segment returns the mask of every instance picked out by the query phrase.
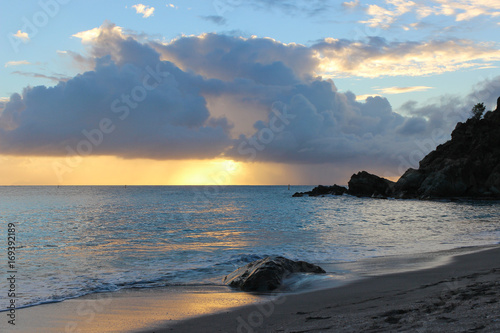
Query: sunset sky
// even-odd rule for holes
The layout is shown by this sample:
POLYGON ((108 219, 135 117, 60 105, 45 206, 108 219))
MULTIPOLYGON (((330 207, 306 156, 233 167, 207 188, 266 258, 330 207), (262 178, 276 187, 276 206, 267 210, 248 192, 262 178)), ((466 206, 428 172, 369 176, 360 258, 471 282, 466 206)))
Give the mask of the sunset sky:
POLYGON ((495 0, 438 0, 416 1, 393 0, 313 1, 274 0, 154 1, 123 1, 29 0, 25 1, 1 1, 0 6, 0 35, 3 40, 0 57, 0 185, 126 185, 346 184, 352 173, 363 169, 396 180, 408 167, 418 167, 418 161, 431 150, 448 139, 457 122, 467 119, 473 104, 484 102, 488 110, 494 109, 500 93, 500 2, 495 0))

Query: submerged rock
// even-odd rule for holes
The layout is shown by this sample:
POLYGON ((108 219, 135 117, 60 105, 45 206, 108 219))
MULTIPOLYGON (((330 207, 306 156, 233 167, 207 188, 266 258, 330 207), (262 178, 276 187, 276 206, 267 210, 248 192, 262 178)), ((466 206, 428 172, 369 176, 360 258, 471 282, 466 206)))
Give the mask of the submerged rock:
POLYGON ((252 262, 238 269, 224 277, 223 281, 226 285, 246 291, 260 291, 262 292, 275 290, 281 285, 284 278, 294 273, 326 273, 321 267, 302 261, 295 261, 282 257, 267 257, 263 259, 252 262))

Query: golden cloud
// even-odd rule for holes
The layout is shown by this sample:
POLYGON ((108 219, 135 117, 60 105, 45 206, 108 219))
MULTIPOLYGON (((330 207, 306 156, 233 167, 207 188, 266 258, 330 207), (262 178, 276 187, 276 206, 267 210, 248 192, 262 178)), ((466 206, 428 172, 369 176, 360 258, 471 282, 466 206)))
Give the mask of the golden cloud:
POLYGON ((433 87, 423 86, 414 86, 410 87, 396 87, 378 88, 374 89, 384 94, 399 94, 412 92, 425 91, 431 89, 433 89, 433 87))
POLYGON ((346 75, 372 78, 383 76, 419 76, 444 73, 469 68, 478 68, 486 66, 491 66, 491 62, 500 61, 500 51, 492 43, 475 43, 469 40, 456 40, 421 42, 409 42, 387 43, 383 38, 372 38, 368 43, 327 40, 313 47, 315 51, 314 56, 320 61, 316 74, 334 77, 341 77, 346 75))

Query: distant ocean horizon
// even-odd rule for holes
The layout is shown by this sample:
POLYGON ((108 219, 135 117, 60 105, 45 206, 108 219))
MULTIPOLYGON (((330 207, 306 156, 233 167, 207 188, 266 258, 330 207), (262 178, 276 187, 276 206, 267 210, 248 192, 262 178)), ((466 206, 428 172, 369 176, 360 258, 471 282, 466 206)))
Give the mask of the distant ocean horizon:
MULTIPOLYGON (((0 245, 7 249, 7 226, 16 226, 16 278, 18 306, 30 306, 58 301, 103 291, 115 291, 126 288, 150 288, 154 287, 220 285, 222 277, 238 267, 269 255, 278 255, 319 264, 355 262, 368 258, 398 255, 408 255, 473 246, 498 244, 500 240, 500 206, 498 202, 478 201, 447 202, 359 198, 348 195, 292 198, 292 193, 311 190, 313 186, 284 185, 179 186, 67 186, 0 186, 0 218, 4 233, 0 245)), ((343 280, 350 273, 343 271, 329 278, 343 280)), ((7 256, 2 256, 2 266, 7 268, 7 256)), ((1 283, 3 290, 8 286, 5 278, 1 283)), ((6 300, 2 299, 2 310, 7 308, 6 300)))

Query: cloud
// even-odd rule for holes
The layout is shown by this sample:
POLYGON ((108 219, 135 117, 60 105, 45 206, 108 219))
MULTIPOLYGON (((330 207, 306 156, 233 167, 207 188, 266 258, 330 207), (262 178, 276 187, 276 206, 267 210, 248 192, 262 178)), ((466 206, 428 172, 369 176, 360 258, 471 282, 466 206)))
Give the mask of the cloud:
POLYGON ((45 74, 29 72, 17 71, 15 71, 11 73, 13 74, 20 75, 28 77, 41 78, 46 79, 57 82, 63 81, 64 82, 69 80, 71 78, 67 76, 62 74, 45 75, 45 74))
POLYGON ((469 117, 472 106, 479 102, 485 102, 488 110, 494 109, 500 92, 500 76, 483 82, 472 90, 467 96, 449 95, 422 103, 410 101, 400 109, 410 117, 405 117, 393 111, 387 100, 381 97, 367 97, 365 104, 357 101, 355 95, 349 92, 340 94, 326 81, 316 81, 308 85, 302 85, 293 91, 296 95, 291 95, 281 103, 273 105, 274 109, 289 115, 288 124, 281 129, 276 124, 281 125, 286 123, 275 120, 275 114, 269 113, 268 119, 254 124, 255 132, 249 135, 240 136, 239 140, 226 155, 236 160, 248 160, 257 159, 261 161, 300 164, 314 164, 329 163, 339 167, 349 165, 353 168, 374 168, 382 171, 384 176, 391 177, 398 176, 411 167, 415 168, 423 157, 437 146, 450 138, 450 134, 457 123, 465 120, 469 117))
POLYGON ((24 60, 19 60, 21 61, 10 61, 6 63, 5 63, 4 67, 18 66, 23 65, 27 65, 32 64, 28 61, 24 60))
POLYGON ((75 34, 72 35, 72 37, 80 38, 81 39, 83 43, 91 43, 93 42, 100 37, 103 33, 105 34, 109 34, 118 35, 122 37, 124 36, 122 32, 122 28, 118 26, 107 23, 104 23, 110 27, 106 29, 96 28, 95 28, 85 31, 79 32, 75 34))
POLYGON ((252 77, 263 82, 280 81, 295 82, 298 77, 310 76, 314 71, 318 62, 311 55, 311 50, 303 45, 295 44, 284 44, 270 38, 245 38, 209 33, 197 36, 182 37, 171 42, 163 44, 155 43, 150 44, 161 54, 163 60, 171 61, 185 68, 210 78, 215 78, 223 80, 231 80, 241 77, 252 77))
POLYGON ((344 8, 349 9, 354 9, 360 7, 360 1, 358 0, 352 0, 354 1, 347 2, 343 2, 342 5, 344 8))
POLYGON ((384 94, 399 94, 411 92, 425 91, 431 89, 433 89, 433 87, 423 86, 413 86, 411 87, 394 87, 382 88, 378 88, 374 89, 384 94))
POLYGON ((281 63, 298 78, 321 76, 332 77, 356 76, 363 77, 398 76, 420 76, 443 73, 463 69, 491 66, 492 62, 500 60, 500 54, 495 44, 479 43, 464 39, 432 40, 425 42, 390 42, 380 37, 371 37, 363 41, 327 38, 319 41, 309 47, 298 44, 285 44, 269 38, 249 38, 233 37, 215 34, 204 34, 197 36, 189 36, 180 38, 168 43, 151 45, 161 54, 163 59, 172 61, 203 75, 224 80, 234 78, 246 71, 258 72, 255 66, 277 66, 281 63))
MULTIPOLYGON (((88 71, 94 69, 95 65, 95 59, 90 57, 87 57, 83 55, 76 52, 70 51, 59 51, 58 49, 57 54, 62 57, 68 57, 72 62, 72 66, 76 67, 82 71, 83 72, 88 71)), ((89 42, 84 42, 87 43, 89 42)))
POLYGON ((167 4, 166 7, 171 8, 178 9, 178 6, 174 6, 176 5, 169 3, 171 4, 167 4))
POLYGON ((404 124, 404 117, 392 112, 390 105, 384 97, 368 97, 365 103, 356 102, 356 96, 351 93, 340 93, 335 91, 331 83, 324 81, 315 81, 310 84, 295 87, 294 93, 272 107, 279 113, 269 113, 269 119, 255 123, 255 132, 251 135, 240 137, 237 143, 227 155, 236 160, 250 160, 255 156, 258 160, 286 163, 298 163, 315 164, 319 163, 350 164, 354 163, 360 165, 371 160, 373 164, 384 164, 388 166, 395 163, 393 156, 395 152, 403 153, 410 144, 410 140, 396 140, 395 128, 404 124), (277 118, 276 114, 287 115, 288 121, 277 118), (387 150, 390 145, 391 151, 387 150))
POLYGON ((209 16, 199 16, 203 19, 210 22, 214 23, 218 25, 224 25, 228 22, 227 21, 224 17, 221 16, 211 15, 209 16))
MULTIPOLYGON (((374 28, 388 29, 406 14, 412 14, 412 20, 421 20, 430 16, 445 16, 454 17, 456 22, 467 21, 474 19, 480 16, 485 16, 496 17, 500 16, 500 4, 498 1, 482 0, 469 0, 465 1, 459 0, 436 0, 422 1, 392 0, 385 0, 385 5, 372 4, 368 5, 367 14, 372 18, 360 22, 374 28)), ((417 24, 419 22, 413 22, 410 26, 417 24)))
POLYGON ((30 38, 28 34, 29 33, 23 32, 20 30, 18 30, 16 34, 13 34, 13 36, 17 38, 22 40, 25 43, 31 40, 30 39, 30 38))
POLYGON ((427 127, 427 122, 424 118, 420 117, 413 117, 406 119, 404 123, 397 130, 398 134, 407 135, 415 135, 420 133, 425 132, 425 131, 427 127))
POLYGON ((7 102, 10 100, 8 97, 0 97, 0 116, 1 114, 1 113, 5 107, 7 102))
POLYGON ((419 76, 437 74, 471 68, 477 68, 487 65, 491 62, 500 60, 500 52, 495 44, 483 43, 476 43, 472 41, 463 39, 433 40, 422 42, 389 42, 385 39, 380 37, 370 37, 367 42, 363 42, 328 38, 315 44, 311 47, 315 52, 315 56, 320 63, 318 67, 318 74, 331 74, 332 76, 353 75, 364 77, 395 76, 419 76))
POLYGON ((169 43, 152 45, 161 54, 163 59, 172 61, 203 75, 221 79, 233 79, 245 71, 259 72, 254 66, 277 66, 281 63, 298 78, 321 76, 339 77, 350 76, 368 77, 393 76, 421 76, 448 72, 464 69, 491 66, 492 62, 500 60, 500 53, 494 44, 480 43, 462 39, 432 40, 425 42, 390 42, 380 37, 371 37, 363 41, 327 38, 317 42, 309 47, 297 44, 285 44, 269 38, 249 38, 233 37, 215 34, 205 34, 198 36, 183 37, 169 43))
MULTIPOLYGON (((217 94, 239 99, 241 104, 232 108, 260 109, 265 110, 266 117, 255 122, 253 131, 240 136, 235 145, 224 154, 230 158, 243 160, 254 157, 260 161, 287 163, 364 163, 369 160, 387 167, 399 170, 400 158, 419 148, 417 143, 431 136, 437 128, 444 134, 433 142, 434 147, 446 140, 456 122, 465 118, 464 114, 450 122, 424 114, 413 114, 409 117, 404 117, 394 112, 386 99, 375 95, 358 97, 351 93, 339 93, 333 82, 316 77, 331 73, 325 64, 336 64, 335 75, 353 75, 371 77, 390 75, 427 75, 476 66, 487 61, 498 60, 498 51, 491 45, 474 43, 466 40, 432 41, 428 42, 390 42, 381 38, 369 38, 367 42, 326 39, 308 47, 296 44, 284 44, 271 39, 232 37, 214 34, 205 34, 198 36, 186 36, 164 44, 152 44, 165 60, 172 61, 187 70, 191 70, 208 78, 228 82, 201 89, 206 95, 217 94), (258 141, 259 134, 265 142, 273 123, 272 105, 276 100, 297 116, 283 132, 275 133, 271 143, 264 145, 258 141), (258 67, 267 69, 261 73, 270 73, 269 78, 259 74, 258 67), (246 105, 251 101, 253 108, 246 105)), ((387 87, 383 93, 398 93, 427 90, 433 87, 387 87)), ((228 115, 230 121, 237 124, 237 120, 228 115)), ((439 114, 439 106, 433 109, 439 114)))
MULTIPOLYGON (((234 109, 248 108, 247 102, 253 103, 253 110, 260 108, 266 116, 255 122, 251 133, 241 135, 231 149, 225 152, 225 156, 237 160, 255 160, 268 162, 317 164, 322 163, 357 163, 361 166, 373 157, 373 163, 386 166, 397 164, 397 156, 412 147, 413 137, 406 136, 401 140, 396 129, 404 124, 405 118, 393 112, 387 99, 379 97, 366 97, 366 103, 357 102, 354 93, 339 93, 332 81, 319 78, 313 79, 313 74, 319 63, 314 56, 313 49, 298 45, 284 45, 273 40, 253 38, 247 39, 209 34, 201 36, 185 37, 164 45, 155 45, 164 58, 179 64, 184 68, 200 73, 206 77, 222 80, 216 88, 214 85, 201 89, 207 95, 239 96, 240 105, 234 109), (275 122, 273 110, 277 104, 295 117, 282 132, 268 132, 275 122), (258 72, 259 67, 267 69, 258 72), (264 77, 259 72, 269 74, 264 77)), ((230 121, 236 124, 238 119, 228 115, 230 121)))
POLYGON ((293 1, 287 0, 256 0, 252 1, 230 0, 220 0, 213 3, 218 15, 223 15, 227 12, 243 6, 250 7, 256 10, 262 10, 266 11, 273 10, 277 10, 291 16, 300 15, 307 15, 311 16, 324 14, 327 13, 331 6, 328 1, 322 0, 297 0, 293 1))
POLYGON ((153 15, 154 15, 155 8, 142 4, 137 4, 132 6, 132 8, 134 8, 138 14, 143 14, 143 18, 147 18, 153 15))
MULTIPOLYGON (((79 32, 88 54, 80 55, 85 62, 94 66, 90 70, 51 87, 41 86, 25 88, 22 94, 12 94, 0 116, 0 154, 64 156, 75 153, 114 156, 125 158, 174 159, 222 158, 240 161, 266 162, 309 165, 326 163, 347 170, 364 168, 368 165, 390 172, 395 176, 410 166, 401 162, 424 141, 430 150, 446 140, 457 121, 463 121, 479 96, 449 97, 423 104, 407 103, 400 114, 394 111, 386 98, 371 95, 361 102, 353 92, 340 92, 332 80, 319 76, 325 55, 339 63, 343 73, 360 73, 362 61, 386 59, 386 66, 396 66, 397 58, 404 65, 406 55, 444 49, 433 44, 413 43, 389 43, 382 39, 372 39, 366 45, 359 42, 326 40, 308 47, 296 44, 285 44, 269 38, 244 38, 214 34, 181 37, 168 43, 139 40, 110 23, 105 23, 90 34, 79 32), (347 52, 360 49, 360 59, 342 57, 342 48, 347 52), (442 132, 430 144, 425 141, 437 131, 442 132)), ((497 89, 491 84, 474 88, 475 93, 488 93, 492 101, 497 89)), ((471 50, 478 45, 470 43, 471 50)))
POLYGON ((379 27, 385 29, 389 28, 399 17, 411 11, 416 5, 416 3, 412 1, 400 0, 386 0, 386 4, 388 4, 390 9, 376 5, 369 5, 367 11, 368 15, 372 16, 372 18, 368 20, 359 22, 366 24, 372 28, 379 27))
POLYGON ((487 16, 496 17, 500 15, 500 4, 498 1, 478 0, 461 1, 457 0, 439 0, 433 2, 437 4, 433 8, 422 6, 421 11, 428 15, 439 15, 454 16, 456 21, 465 21, 473 19, 479 16, 487 16))
POLYGON ((358 102, 364 101, 369 97, 382 97, 381 95, 377 94, 366 94, 362 95, 356 95, 356 101, 360 101, 358 102))
POLYGON ((93 52, 98 54, 105 53, 106 48, 113 51, 102 57, 95 59, 95 68, 52 87, 40 86, 25 88, 22 94, 13 94, 0 117, 0 151, 5 154, 24 155, 64 156, 74 154, 112 155, 127 158, 178 159, 191 158, 211 158, 219 155, 231 143, 227 133, 231 127, 226 119, 210 117, 204 97, 200 95, 198 87, 202 77, 181 70, 172 63, 159 61, 159 56, 154 50, 131 39, 124 39, 113 25, 103 25, 93 42, 93 52))
POLYGON ((500 95, 500 75, 489 79, 485 79, 474 86, 469 94, 463 96, 455 95, 444 95, 425 102, 408 101, 401 107, 401 111, 414 117, 423 118, 427 119, 429 126, 442 132, 447 134, 451 132, 457 122, 461 122, 470 117, 472 107, 479 102, 485 103, 487 110, 494 110, 497 104, 497 100, 500 95))

